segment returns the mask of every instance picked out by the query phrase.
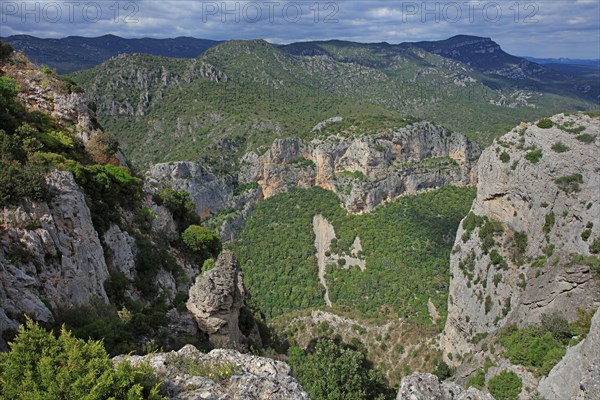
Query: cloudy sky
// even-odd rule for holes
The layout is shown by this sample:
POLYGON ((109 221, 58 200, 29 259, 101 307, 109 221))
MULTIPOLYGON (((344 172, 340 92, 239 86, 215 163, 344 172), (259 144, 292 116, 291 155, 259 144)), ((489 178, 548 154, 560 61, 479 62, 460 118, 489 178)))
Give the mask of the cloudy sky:
POLYGON ((16 1, 0 0, 0 36, 28 34, 40 37, 95 36, 113 34, 125 37, 147 37, 162 38, 182 36, 222 40, 263 38, 278 43, 313 40, 339 39, 363 42, 399 42, 444 39, 457 34, 466 34, 491 37, 511 54, 539 57, 600 58, 600 0, 549 0, 535 1, 513 0, 402 1, 398 0, 338 1, 200 1, 190 0, 86 1, 62 0, 16 1))

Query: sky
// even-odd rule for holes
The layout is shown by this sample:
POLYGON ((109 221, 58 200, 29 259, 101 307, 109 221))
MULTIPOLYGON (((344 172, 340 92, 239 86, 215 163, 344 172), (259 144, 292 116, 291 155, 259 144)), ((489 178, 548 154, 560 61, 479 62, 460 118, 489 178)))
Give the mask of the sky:
POLYGON ((462 34, 490 37, 511 54, 531 57, 600 59, 600 0, 546 0, 538 1, 504 0, 489 1, 479 0, 402 1, 398 0, 326 1, 202 1, 189 0, 85 1, 64 0, 14 1, 0 0, 0 36, 24 34, 47 38, 59 38, 73 35, 91 37, 112 34, 129 38, 151 37, 164 38, 183 36, 218 40, 262 38, 275 43, 336 39, 363 42, 379 42, 398 43, 410 41, 439 40, 462 34))

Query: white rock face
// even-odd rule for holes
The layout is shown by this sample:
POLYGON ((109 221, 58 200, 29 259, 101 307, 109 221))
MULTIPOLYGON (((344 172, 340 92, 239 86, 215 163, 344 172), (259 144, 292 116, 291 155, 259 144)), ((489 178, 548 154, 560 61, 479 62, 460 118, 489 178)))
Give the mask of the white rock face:
MULTIPOLYGON (((55 171, 48 176, 47 181, 53 197, 49 203, 30 203, 15 209, 3 209, 1 221, 4 228, 0 233, 0 331, 16 327, 16 318, 24 313, 39 321, 52 321, 52 314, 49 308, 64 308, 87 305, 94 301, 108 302, 103 284, 109 275, 100 241, 92 223, 90 212, 86 204, 84 194, 70 173, 55 171)), ((0 342, 0 347, 6 345, 0 342)))
POLYGON ((414 194, 424 190, 441 187, 446 184, 464 185, 471 184, 474 180, 471 160, 480 155, 479 147, 461 134, 451 132, 424 121, 393 132, 370 136, 363 136, 351 139, 332 136, 325 139, 315 139, 308 143, 292 138, 276 140, 268 151, 261 156, 251 152, 244 156, 238 178, 240 182, 259 182, 265 199, 296 186, 307 188, 317 186, 334 191, 348 210, 352 212, 369 212, 381 203, 393 200, 403 194, 414 194))
POLYGON ((295 379, 290 375, 290 369, 287 364, 266 358, 243 354, 233 350, 214 350, 207 354, 202 354, 193 345, 187 345, 177 352, 151 354, 146 356, 120 356, 113 359, 113 363, 128 362, 135 366, 143 362, 149 363, 151 367, 163 381, 162 387, 167 390, 169 398, 173 400, 190 400, 205 399, 209 400, 230 399, 309 400, 309 396, 295 379), (230 377, 215 381, 207 376, 193 376, 180 365, 192 363, 204 365, 227 366, 233 372, 230 377))
POLYGON ((441 342, 445 355, 461 356, 475 349, 471 340, 476 333, 491 333, 512 322, 522 326, 541 322, 541 315, 557 312, 574 321, 578 307, 589 311, 597 306, 600 299, 600 291, 585 257, 598 257, 590 253, 593 244, 600 237, 600 178, 599 143, 600 121, 584 115, 568 116, 559 115, 552 118, 556 126, 550 129, 542 129, 532 124, 516 128, 483 152, 478 162, 478 178, 477 197, 471 209, 472 213, 497 223, 498 232, 486 235, 485 221, 468 233, 463 222, 459 228, 451 258, 451 278, 447 321, 441 342), (590 143, 576 139, 578 134, 565 131, 579 127, 596 139, 590 143), (519 247, 518 235, 526 238, 526 245, 519 247), (491 242, 486 255, 484 242, 486 237, 491 242), (541 154, 537 163, 534 156, 539 150, 541 154))
POLYGON ((135 263, 135 259, 137 252, 137 248, 135 244, 135 239, 127 232, 122 232, 118 225, 113 224, 104 234, 104 243, 106 244, 109 254, 107 258, 110 260, 109 267, 124 274, 129 281, 133 281, 136 276, 135 263))

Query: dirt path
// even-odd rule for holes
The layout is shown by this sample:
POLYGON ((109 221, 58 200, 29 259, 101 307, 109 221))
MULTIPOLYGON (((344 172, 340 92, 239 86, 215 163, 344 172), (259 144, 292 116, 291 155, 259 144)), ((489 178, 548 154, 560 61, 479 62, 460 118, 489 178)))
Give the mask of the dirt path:
POLYGON ((327 306, 331 307, 331 302, 329 298, 329 292, 325 278, 326 268, 326 258, 325 253, 330 247, 331 242, 335 237, 335 232, 333 226, 321 215, 315 215, 313 218, 313 230, 315 234, 315 241, 316 255, 319 269, 318 273, 319 281, 325 290, 324 295, 324 300, 327 306))

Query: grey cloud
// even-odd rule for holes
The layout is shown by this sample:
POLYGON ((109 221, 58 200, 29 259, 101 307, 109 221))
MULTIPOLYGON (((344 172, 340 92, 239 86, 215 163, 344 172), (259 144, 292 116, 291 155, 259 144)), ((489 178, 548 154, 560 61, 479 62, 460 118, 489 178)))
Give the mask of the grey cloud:
POLYGON ((318 0, 319 9, 317 14, 314 1, 151 1, 97 1, 103 16, 96 23, 82 17, 83 8, 94 1, 80 1, 72 19, 67 18, 66 1, 28 1, 28 9, 39 7, 39 22, 34 21, 31 13, 23 23, 23 1, 5 1, 1 2, 0 35, 27 34, 43 37, 62 37, 70 35, 98 36, 110 33, 125 37, 160 37, 189 36, 211 39, 244 39, 265 38, 282 44, 297 41, 337 39, 365 42, 398 42, 443 39, 458 34, 466 34, 491 37, 513 54, 545 57, 600 58, 600 3, 594 0, 572 0, 520 1, 518 14, 513 0, 479 1, 467 0, 413 1, 377 0, 328 2, 318 0), (53 23, 49 12, 44 15, 43 10, 50 10, 57 5, 62 8, 63 18, 53 23), (136 12, 129 20, 125 19, 130 11, 134 11, 133 4, 136 12), (502 17, 495 21, 496 10, 502 11, 502 17), (301 8, 301 17, 297 18, 296 9, 301 8), (115 4, 120 12, 115 15, 115 4), (525 18, 533 12, 530 20, 525 18))

